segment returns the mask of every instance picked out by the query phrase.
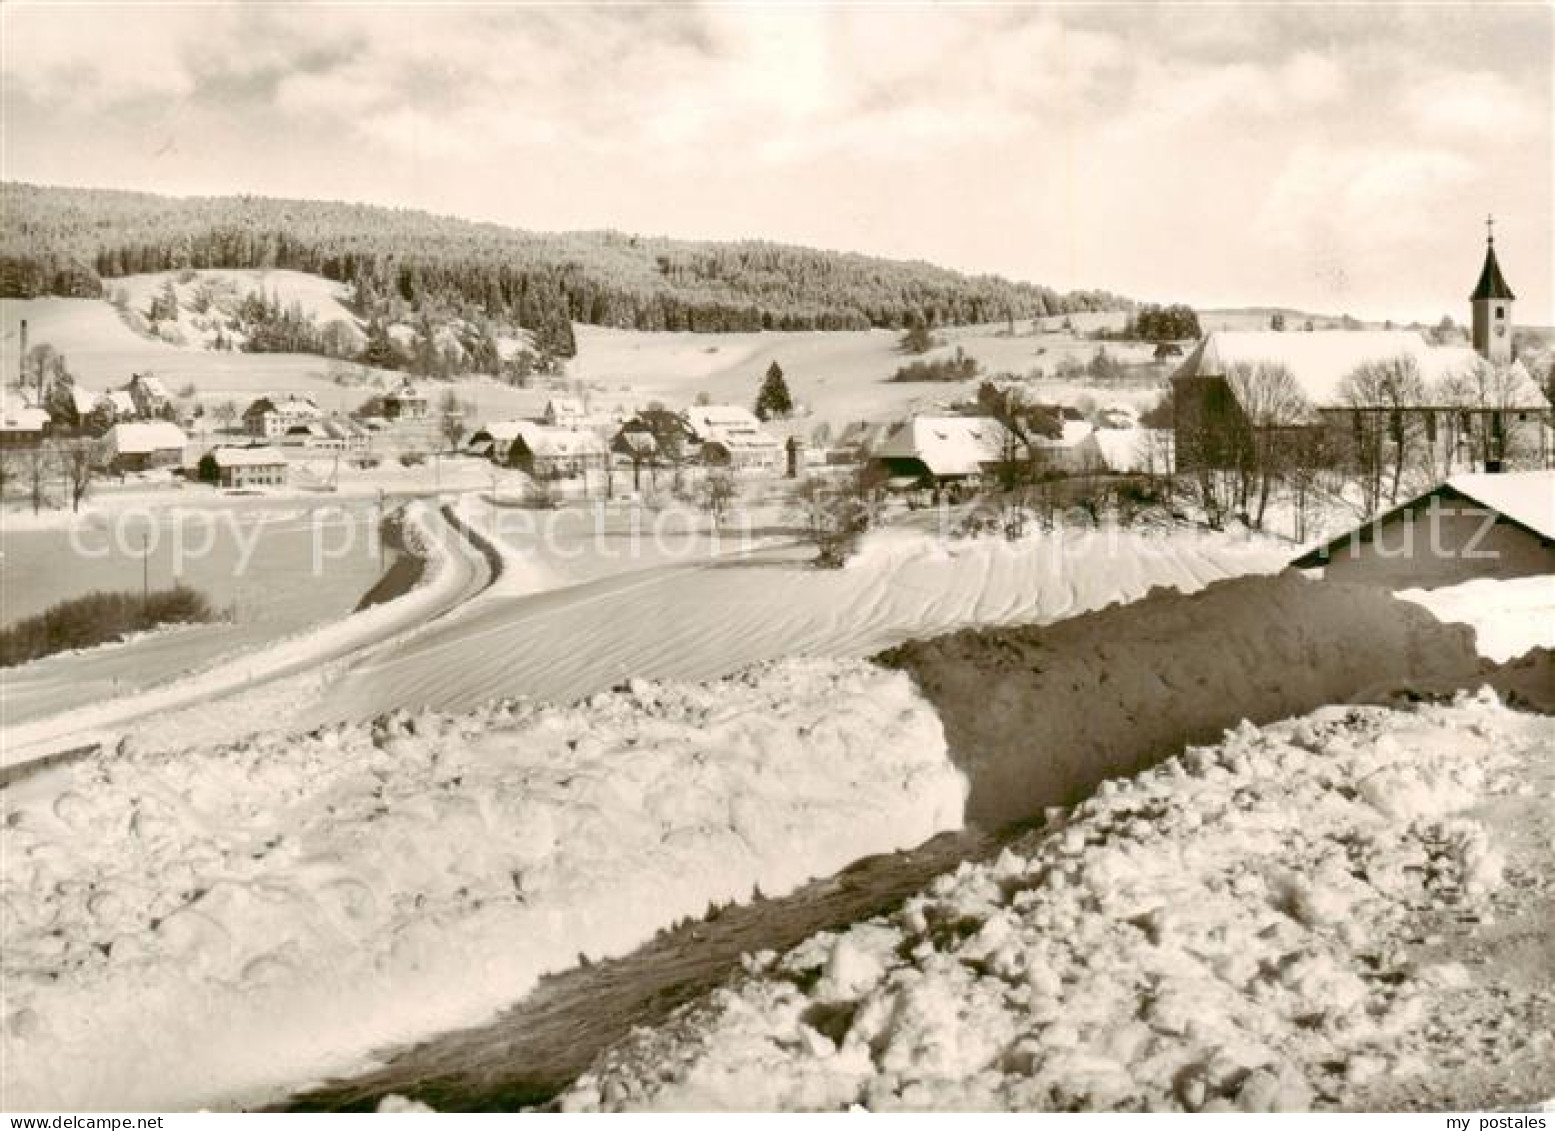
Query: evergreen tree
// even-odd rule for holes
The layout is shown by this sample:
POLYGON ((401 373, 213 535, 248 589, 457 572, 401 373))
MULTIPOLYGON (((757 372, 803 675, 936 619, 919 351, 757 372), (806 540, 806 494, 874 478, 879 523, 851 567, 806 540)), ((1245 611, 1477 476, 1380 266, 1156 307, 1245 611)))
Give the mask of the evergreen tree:
POLYGON ((775 359, 768 368, 756 401, 755 412, 759 420, 766 421, 776 417, 786 417, 793 412, 793 403, 780 365, 775 359))

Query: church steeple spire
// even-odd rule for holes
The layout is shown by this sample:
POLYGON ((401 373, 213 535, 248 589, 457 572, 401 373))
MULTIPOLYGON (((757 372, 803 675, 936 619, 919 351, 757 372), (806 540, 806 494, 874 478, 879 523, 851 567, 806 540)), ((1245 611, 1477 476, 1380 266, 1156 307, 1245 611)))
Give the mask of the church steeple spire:
POLYGON ((1494 364, 1508 364, 1511 359, 1512 303, 1516 297, 1503 277, 1495 252, 1493 218, 1487 216, 1487 242, 1484 263, 1477 283, 1470 297, 1472 315, 1471 336, 1474 349, 1483 357, 1494 364))
POLYGON ((1487 216, 1487 241, 1486 256, 1479 280, 1470 298, 1471 302, 1492 299, 1514 301, 1515 296, 1503 278, 1495 252, 1493 224, 1493 216, 1487 216))

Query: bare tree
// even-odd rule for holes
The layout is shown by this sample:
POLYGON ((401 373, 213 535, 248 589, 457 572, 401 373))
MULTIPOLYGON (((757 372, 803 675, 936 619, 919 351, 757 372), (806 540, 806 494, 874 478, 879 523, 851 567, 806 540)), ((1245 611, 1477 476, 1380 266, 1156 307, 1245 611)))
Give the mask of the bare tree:
POLYGON ((812 476, 801 482, 795 493, 803 511, 806 537, 818 549, 816 564, 828 568, 839 568, 853 551, 859 537, 871 524, 874 497, 879 488, 881 474, 865 466, 841 481, 812 476))
POLYGON ((1245 418, 1245 430, 1238 432, 1235 454, 1238 504, 1253 527, 1261 530, 1274 484, 1286 474, 1289 462, 1297 450, 1296 433, 1315 426, 1317 419, 1292 371, 1281 362, 1232 363, 1225 378, 1245 418))
POLYGON ((732 475, 725 471, 711 471, 705 478, 701 486, 700 499, 703 508, 707 510, 717 527, 721 527, 727 514, 738 495, 738 490, 732 475))
POLYGON ((42 445, 22 450, 19 455, 21 477, 34 514, 38 513, 46 506, 52 506, 53 502, 49 487, 52 478, 54 461, 52 451, 42 445))
POLYGON ((1363 505, 1367 513, 1375 513, 1381 503, 1385 479, 1390 479, 1386 490, 1390 503, 1397 501, 1405 465, 1423 427, 1419 410, 1428 400, 1415 358, 1403 354, 1396 358, 1363 364, 1343 379, 1338 397, 1351 413, 1351 444, 1353 468, 1361 488, 1363 505))
POLYGON ((239 416, 237 405, 233 400, 229 399, 218 404, 213 408, 212 413, 222 430, 230 431, 239 416))
POLYGON ((1518 454, 1513 448, 1515 437, 1508 431, 1507 420, 1513 413, 1529 407, 1529 383, 1511 366, 1496 366, 1482 360, 1472 367, 1445 377, 1436 390, 1436 399, 1455 410, 1452 426, 1456 437, 1460 437, 1481 463, 1510 458, 1518 454))
POLYGON ((439 430, 449 449, 456 451, 466 432, 465 420, 468 414, 468 407, 459 398, 453 389, 446 389, 438 401, 439 430))
POLYGON ((96 447, 90 440, 76 439, 58 444, 54 456, 67 488, 73 512, 79 512, 80 505, 89 492, 96 470, 96 447))

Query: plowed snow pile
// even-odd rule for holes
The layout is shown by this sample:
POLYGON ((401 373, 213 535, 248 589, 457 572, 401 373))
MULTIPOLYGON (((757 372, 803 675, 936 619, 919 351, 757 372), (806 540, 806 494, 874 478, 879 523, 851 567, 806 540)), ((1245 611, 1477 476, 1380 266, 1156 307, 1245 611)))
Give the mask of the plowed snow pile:
POLYGON ((734 983, 605 1054, 562 1101, 566 1109, 1024 1109, 1238 1109, 1525 1104, 1555 1093, 1555 943, 1551 942, 1552 825, 1549 801, 1555 720, 1508 711, 1487 691, 1417 710, 1333 707, 1261 730, 1248 724, 1133 779, 1109 784, 1055 828, 1020 839, 993 864, 960 867, 890 916, 814 937, 786 955, 757 954, 734 983))
POLYGON ((947 758, 940 721, 904 675, 859 662, 789 661, 706 686, 638 684, 570 708, 498 705, 464 716, 394 715, 376 724, 171 754, 155 747, 105 754, 10 788, 0 837, 4 996, 0 1106, 7 1110, 176 1109, 250 1101, 314 1078, 363 1067, 372 1049, 485 1018, 527 991, 542 973, 631 949, 674 920, 753 893, 780 894, 866 854, 907 847, 960 824, 966 786, 947 758))
POLYGON ((1104 779, 1144 768, 1194 742, 1208 741, 1245 718, 1264 723, 1395 686, 1471 686, 1484 666, 1467 628, 1441 624, 1427 612, 1373 587, 1314 582, 1287 574, 1221 581, 1189 595, 1160 588, 1147 598, 1046 625, 967 630, 930 640, 911 641, 880 656, 884 663, 908 669, 941 714, 953 756, 972 781, 968 817, 990 828, 1082 800, 1104 779))
POLYGON ((1442 621, 1468 624, 1475 630, 1477 646, 1482 655, 1495 661, 1505 661, 1524 654, 1537 647, 1555 648, 1555 576, 1539 575, 1512 579, 1480 579, 1433 590, 1415 589, 1400 591, 1399 598, 1424 606, 1442 621))

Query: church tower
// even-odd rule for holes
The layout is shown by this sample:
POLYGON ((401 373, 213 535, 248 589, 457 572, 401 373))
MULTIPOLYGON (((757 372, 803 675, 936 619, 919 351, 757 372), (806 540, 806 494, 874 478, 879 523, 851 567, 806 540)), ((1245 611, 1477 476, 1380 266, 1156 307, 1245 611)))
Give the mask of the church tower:
POLYGON ((1487 250, 1479 281, 1470 297, 1472 312, 1472 346, 1481 356, 1495 365, 1509 364, 1512 359, 1512 306, 1515 296, 1503 278, 1495 253, 1493 227, 1493 218, 1487 218, 1487 250))

